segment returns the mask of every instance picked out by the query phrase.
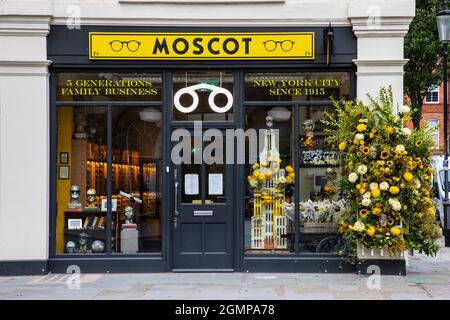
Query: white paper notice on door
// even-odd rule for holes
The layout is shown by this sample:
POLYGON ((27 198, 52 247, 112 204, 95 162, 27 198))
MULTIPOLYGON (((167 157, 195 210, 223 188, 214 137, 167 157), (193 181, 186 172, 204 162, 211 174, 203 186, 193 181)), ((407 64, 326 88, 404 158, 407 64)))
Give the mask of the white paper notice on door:
POLYGON ((198 195, 199 193, 199 175, 197 174, 185 174, 184 177, 184 190, 186 195, 198 195))
POLYGON ((223 175, 221 174, 209 174, 208 177, 208 194, 211 195, 222 195, 223 193, 223 175))

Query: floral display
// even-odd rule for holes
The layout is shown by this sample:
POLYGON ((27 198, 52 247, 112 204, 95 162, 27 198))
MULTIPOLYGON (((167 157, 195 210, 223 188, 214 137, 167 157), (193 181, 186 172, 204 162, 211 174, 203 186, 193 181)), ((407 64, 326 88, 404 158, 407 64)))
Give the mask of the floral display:
POLYGON ((270 181, 275 177, 275 186, 273 186, 282 192, 285 185, 293 184, 295 180, 295 176, 294 169, 291 165, 287 165, 284 169, 279 169, 279 164, 281 163, 281 159, 272 159, 270 156, 267 162, 255 163, 252 167, 252 173, 247 178, 251 188, 256 192, 260 191, 265 181, 270 181))
POLYGON ((341 151, 341 161, 342 177, 339 187, 348 191, 349 196, 346 209, 339 221, 339 231, 355 248, 358 243, 368 248, 388 248, 392 255, 411 249, 433 256, 439 249, 437 241, 441 236, 441 230, 431 196, 432 178, 434 173, 431 164, 431 154, 429 150, 433 145, 433 130, 427 126, 412 130, 406 127, 412 113, 408 106, 401 106, 395 114, 391 89, 382 89, 378 100, 370 97, 367 105, 360 102, 348 101, 334 102, 335 112, 326 114, 328 119, 323 121, 326 126, 327 141, 341 151))

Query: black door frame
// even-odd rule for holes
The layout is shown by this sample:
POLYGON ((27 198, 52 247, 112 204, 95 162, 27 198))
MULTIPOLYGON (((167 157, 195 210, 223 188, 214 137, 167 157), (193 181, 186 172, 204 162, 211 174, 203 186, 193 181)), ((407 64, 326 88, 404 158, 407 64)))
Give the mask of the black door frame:
MULTIPOLYGON (((206 70, 231 70, 234 76, 233 91, 233 95, 234 121, 225 123, 209 122, 202 122, 202 128, 232 129, 244 128, 244 119, 243 121, 244 107, 243 91, 244 83, 244 73, 242 68, 232 68, 221 66, 204 66, 195 64, 187 70, 199 71, 206 70)), ((243 174, 244 170, 244 166, 235 164, 234 169, 235 178, 233 182, 233 200, 236 211, 232 221, 233 245, 233 268, 235 272, 241 271, 243 259, 243 246, 240 241, 244 231, 243 227, 241 232, 239 222, 243 216, 243 207, 239 200, 239 188, 242 188, 241 169, 243 174)), ((164 70, 163 78, 167 81, 164 81, 163 108, 167 114, 164 121, 165 126, 168 131, 166 136, 168 141, 172 130, 179 128, 184 128, 189 129, 193 128, 193 122, 174 121, 172 117, 173 100, 172 87, 172 75, 180 68, 176 68, 168 70, 164 70)), ((172 220, 173 216, 173 200, 174 196, 173 189, 173 164, 169 163, 170 173, 165 175, 167 184, 165 188, 168 200, 166 215, 167 235, 168 249, 166 257, 166 271, 172 271, 174 267, 174 245, 173 241, 174 237, 174 233, 172 220)), ((167 149, 164 155, 168 162, 170 161, 170 143, 164 143, 167 149)))

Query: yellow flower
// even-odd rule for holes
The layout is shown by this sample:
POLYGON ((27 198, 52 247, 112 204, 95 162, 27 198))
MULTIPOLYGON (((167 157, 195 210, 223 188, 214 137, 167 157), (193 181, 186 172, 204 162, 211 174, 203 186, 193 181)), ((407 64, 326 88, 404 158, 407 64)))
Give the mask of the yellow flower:
POLYGON ((423 144, 422 140, 418 140, 416 143, 417 148, 418 147, 421 146, 422 142, 423 144))
POLYGON ((263 167, 267 167, 268 165, 268 163, 264 161, 264 162, 261 163, 262 168, 263 167))
POLYGON ((288 184, 292 184, 293 182, 293 181, 292 177, 288 176, 286 178, 286 183, 288 184))
POLYGON ((293 180, 295 177, 295 173, 292 172, 288 174, 288 177, 291 177, 293 180))
POLYGON ((341 142, 338 147, 338 148, 340 151, 344 151, 346 147, 346 142, 341 142))
POLYGON ((358 126, 356 128, 358 132, 362 132, 366 130, 367 126, 366 125, 361 123, 362 124, 358 124, 358 126))
POLYGON ((395 131, 393 127, 389 126, 390 127, 385 128, 385 132, 389 135, 393 134, 395 131))
POLYGON ((417 165, 417 166, 419 169, 423 169, 424 165, 423 167, 423 163, 422 160, 418 160, 417 165))
POLYGON ((405 172, 403 176, 404 180, 408 182, 412 181, 413 177, 414 177, 412 173, 410 172, 405 172))
POLYGON ((376 198, 379 197, 381 192, 380 189, 376 188, 371 191, 372 197, 376 198))
POLYGON ((261 173, 258 177, 258 178, 260 181, 264 181, 265 180, 265 176, 262 174, 261 173))
POLYGON ((393 225, 395 221, 393 221, 395 220, 391 218, 387 220, 387 224, 389 225, 393 225))
POLYGON ((372 209, 372 214, 375 215, 379 215, 381 212, 382 211, 381 208, 377 207, 376 207, 372 209))
POLYGON ((390 231, 394 236, 398 236, 401 232, 401 230, 397 227, 392 227, 390 230, 390 231))
POLYGON ((253 164, 252 168, 254 169, 258 169, 259 168, 259 164, 258 163, 254 163, 256 164, 253 164))
POLYGON ((370 151, 369 147, 365 146, 361 146, 360 149, 360 150, 363 154, 368 155, 370 151))
POLYGON ((253 173, 253 175, 256 179, 260 176, 260 172, 257 170, 256 169, 253 173))
POLYGON ((389 189, 390 193, 395 195, 399 193, 400 190, 399 189, 397 186, 391 186, 389 189))
POLYGON ((294 171, 293 167, 289 165, 287 167, 286 165, 286 169, 285 167, 286 172, 291 173, 294 171))
POLYGON ((359 140, 355 138, 353 141, 353 142, 355 145, 359 145, 359 140))
POLYGON ((280 163, 283 161, 280 159, 277 160, 279 164, 280 163))
POLYGON ((359 212, 360 216, 364 218, 365 217, 369 214, 369 211, 366 209, 361 209, 359 212))
POLYGON ((388 158, 389 158, 390 153, 388 152, 390 151, 382 151, 380 155, 380 158, 384 160, 388 158))
POLYGON ((366 231, 369 236, 372 237, 375 233, 375 228, 372 226, 370 226, 366 231))

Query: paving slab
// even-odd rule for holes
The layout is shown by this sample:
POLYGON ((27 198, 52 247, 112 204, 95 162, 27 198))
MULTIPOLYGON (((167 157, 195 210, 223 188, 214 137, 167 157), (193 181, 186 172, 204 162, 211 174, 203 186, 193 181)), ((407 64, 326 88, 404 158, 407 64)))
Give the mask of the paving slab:
POLYGON ((307 300, 387 299, 396 300, 400 299, 415 300, 441 299, 450 300, 450 248, 445 248, 435 257, 428 257, 416 253, 408 259, 407 276, 386 276, 347 274, 309 273, 163 273, 111 274, 81 274, 79 280, 80 289, 70 289, 70 285, 75 284, 70 274, 51 274, 43 276, 0 277, 0 299, 34 299, 38 300, 49 299, 69 299, 73 300, 84 299, 109 300, 124 299, 172 299, 189 300, 193 299, 204 300, 214 299, 243 300, 253 299, 258 300, 309 299, 307 300))

